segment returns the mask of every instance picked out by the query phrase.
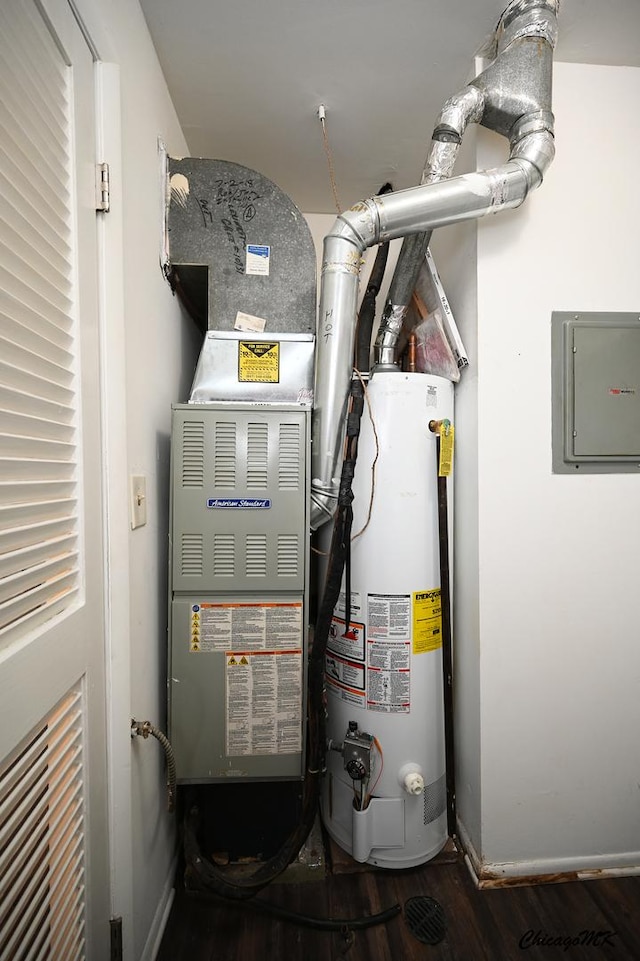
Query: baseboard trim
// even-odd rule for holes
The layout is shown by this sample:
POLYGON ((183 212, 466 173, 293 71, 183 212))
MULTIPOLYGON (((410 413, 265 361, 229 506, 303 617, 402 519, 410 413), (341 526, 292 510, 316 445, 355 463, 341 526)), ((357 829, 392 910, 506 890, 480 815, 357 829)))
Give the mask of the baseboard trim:
POLYGON ((149 932, 141 957, 139 961, 155 961, 158 953, 175 895, 174 881, 177 864, 177 856, 172 862, 149 932))
POLYGON ((622 855, 598 855, 590 857, 566 858, 500 863, 483 862, 475 848, 463 823, 458 821, 458 836, 469 872, 476 887, 482 890, 510 887, 592 880, 630 876, 640 876, 640 851, 622 855))

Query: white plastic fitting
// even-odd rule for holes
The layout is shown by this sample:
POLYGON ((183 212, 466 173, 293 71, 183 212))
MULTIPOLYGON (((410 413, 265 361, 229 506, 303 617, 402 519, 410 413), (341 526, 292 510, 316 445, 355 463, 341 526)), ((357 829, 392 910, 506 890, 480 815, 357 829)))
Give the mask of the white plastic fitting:
POLYGON ((413 795, 418 795, 422 793, 424 789, 424 779, 422 775, 416 772, 413 772, 406 775, 404 779, 404 787, 408 794, 413 795))
POLYGON ((399 770, 399 782, 407 793, 411 795, 419 795, 424 791, 425 783, 421 768, 417 763, 407 763, 399 770))

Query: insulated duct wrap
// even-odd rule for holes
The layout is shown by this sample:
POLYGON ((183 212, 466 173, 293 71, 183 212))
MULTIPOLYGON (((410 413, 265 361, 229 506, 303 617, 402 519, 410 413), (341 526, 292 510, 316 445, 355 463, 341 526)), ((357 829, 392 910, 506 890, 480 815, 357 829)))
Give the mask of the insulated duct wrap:
POLYGON ((315 334, 316 275, 315 248, 306 220, 287 195, 272 182, 254 170, 226 161, 193 158, 169 159, 169 185, 171 194, 168 215, 170 269, 190 298, 205 299, 203 326, 207 330, 232 331, 237 328, 238 313, 264 321, 264 328, 254 321, 254 331, 269 335, 281 333, 315 334))

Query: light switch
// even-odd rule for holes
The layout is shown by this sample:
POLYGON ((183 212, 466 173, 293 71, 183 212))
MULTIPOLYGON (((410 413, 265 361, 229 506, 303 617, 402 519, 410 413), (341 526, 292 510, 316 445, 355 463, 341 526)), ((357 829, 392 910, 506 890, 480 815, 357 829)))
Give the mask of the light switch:
POLYGON ((130 480, 130 521, 132 530, 145 525, 147 521, 146 477, 143 475, 131 475, 130 480))

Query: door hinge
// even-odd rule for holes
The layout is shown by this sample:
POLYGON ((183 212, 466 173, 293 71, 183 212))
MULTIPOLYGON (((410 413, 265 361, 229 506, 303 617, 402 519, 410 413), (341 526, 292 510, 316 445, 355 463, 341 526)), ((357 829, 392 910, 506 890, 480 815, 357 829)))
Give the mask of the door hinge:
POLYGON ((107 213, 110 209, 110 174, 108 163, 96 164, 96 210, 107 213))
POLYGON ((122 919, 122 917, 117 917, 110 920, 110 961, 123 961, 122 919))

